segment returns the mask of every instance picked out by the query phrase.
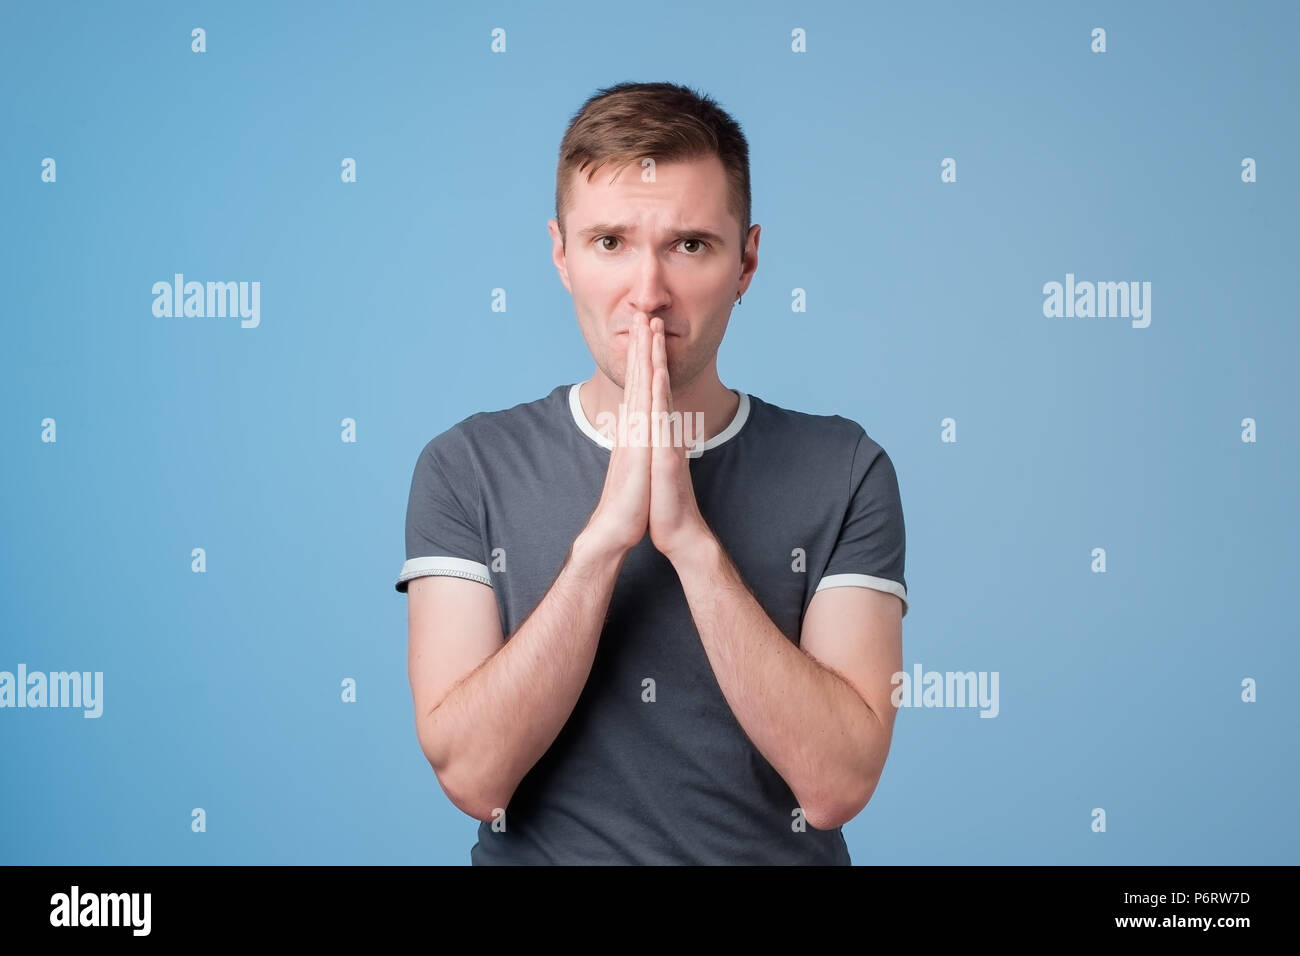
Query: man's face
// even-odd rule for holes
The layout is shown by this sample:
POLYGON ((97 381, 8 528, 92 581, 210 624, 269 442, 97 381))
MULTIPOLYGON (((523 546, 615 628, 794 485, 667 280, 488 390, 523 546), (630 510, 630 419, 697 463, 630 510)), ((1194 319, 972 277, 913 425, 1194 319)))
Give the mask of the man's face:
POLYGON ((751 226, 748 242, 749 258, 742 264, 739 221, 727 209, 728 184, 724 168, 716 155, 699 159, 655 164, 653 182, 643 182, 643 170, 635 164, 622 169, 611 184, 612 168, 603 166, 588 183, 585 172, 573 174, 571 199, 566 212, 566 240, 562 245, 556 220, 550 220, 554 262, 573 298, 580 328, 599 369, 620 388, 624 387, 630 326, 637 310, 663 318, 669 377, 674 392, 686 388, 703 371, 712 367, 735 300, 747 287, 757 261, 758 226, 751 226))

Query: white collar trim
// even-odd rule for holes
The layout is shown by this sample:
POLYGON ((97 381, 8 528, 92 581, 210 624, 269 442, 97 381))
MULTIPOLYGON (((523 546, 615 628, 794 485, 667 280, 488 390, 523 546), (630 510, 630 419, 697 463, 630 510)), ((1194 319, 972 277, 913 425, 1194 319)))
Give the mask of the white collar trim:
MULTIPOLYGON (((688 450, 687 456, 695 458, 733 438, 742 428, 749 417, 750 403, 747 393, 732 389, 739 399, 737 412, 728 426, 717 434, 701 444, 688 450)), ((579 429, 590 439, 606 449, 614 449, 614 441, 601 433, 588 421, 580 401, 580 390, 582 383, 575 383, 569 389, 569 405, 572 416, 579 429)))

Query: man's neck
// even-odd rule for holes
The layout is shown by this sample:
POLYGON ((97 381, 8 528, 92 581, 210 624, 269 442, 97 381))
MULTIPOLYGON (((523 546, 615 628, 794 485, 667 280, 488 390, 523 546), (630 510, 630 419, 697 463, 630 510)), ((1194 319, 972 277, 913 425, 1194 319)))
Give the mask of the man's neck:
MULTIPOLYGON (((739 396, 722 383, 715 373, 711 376, 701 375, 688 386, 680 390, 674 388, 672 394, 673 411, 683 414, 702 413, 704 435, 694 437, 699 441, 708 441, 731 424, 739 410, 739 396)), ((583 411, 593 428, 604 433, 610 433, 610 428, 602 428, 598 424, 617 420, 620 404, 624 402, 624 390, 597 369, 591 378, 582 383, 579 396, 583 411)))

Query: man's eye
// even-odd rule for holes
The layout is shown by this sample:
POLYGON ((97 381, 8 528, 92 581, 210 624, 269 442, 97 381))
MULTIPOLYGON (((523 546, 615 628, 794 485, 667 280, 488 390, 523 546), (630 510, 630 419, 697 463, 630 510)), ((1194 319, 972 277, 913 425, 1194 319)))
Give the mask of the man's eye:
MULTIPOLYGON (((699 251, 691 251, 686 254, 692 257, 698 256, 708 247, 708 243, 698 238, 685 238, 678 241, 678 245, 686 243, 692 243, 699 247, 699 251)), ((610 247, 605 244, 608 239, 616 242, 620 241, 618 237, 607 235, 598 237, 594 240, 602 251, 613 251, 610 247)))

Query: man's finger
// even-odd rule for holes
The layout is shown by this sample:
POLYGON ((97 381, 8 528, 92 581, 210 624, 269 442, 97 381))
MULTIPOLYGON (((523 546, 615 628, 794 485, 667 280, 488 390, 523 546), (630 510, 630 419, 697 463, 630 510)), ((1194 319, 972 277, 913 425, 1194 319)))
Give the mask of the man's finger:
POLYGON ((667 437, 661 433, 665 408, 662 381, 660 370, 663 364, 662 333, 662 320, 652 322, 651 374, 653 383, 652 420, 655 447, 662 447, 667 437))
POLYGON ((659 429, 661 418, 662 398, 661 380, 657 368, 652 373, 652 396, 650 422, 650 439, 653 447, 659 447, 661 443, 661 437, 659 429))
POLYGON ((644 336, 640 343, 641 347, 638 352, 638 370, 639 408, 648 415, 651 410, 653 399, 652 389, 653 385, 653 363, 652 359, 653 345, 653 336, 650 330, 650 322, 648 314, 642 313, 645 317, 645 322, 639 326, 639 333, 644 336))
POLYGON ((640 343, 638 314, 634 318, 628 333, 628 339, 626 357, 625 392, 625 402, 628 409, 632 410, 638 408, 640 371, 641 366, 640 353, 640 343))

